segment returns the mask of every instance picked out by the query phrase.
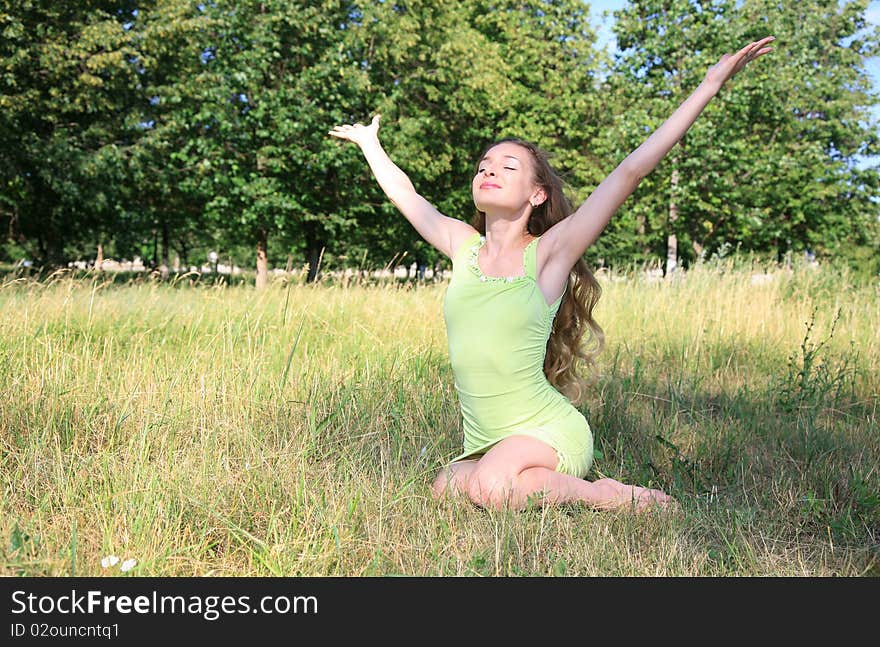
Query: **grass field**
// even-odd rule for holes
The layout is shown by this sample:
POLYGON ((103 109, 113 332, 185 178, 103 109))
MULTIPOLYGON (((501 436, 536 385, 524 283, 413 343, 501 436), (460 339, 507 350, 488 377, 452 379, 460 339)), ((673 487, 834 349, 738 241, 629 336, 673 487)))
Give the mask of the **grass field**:
POLYGON ((0 528, 0 575, 125 575, 118 565, 104 569, 100 559, 110 554, 138 561, 128 576, 243 575, 576 575, 581 576, 880 575, 880 287, 854 285, 845 273, 804 269, 776 271, 767 283, 753 284, 750 270, 729 265, 696 268, 682 280, 650 282, 640 277, 600 277, 605 291, 595 314, 607 337, 599 383, 582 410, 594 429, 597 457, 590 479, 606 476, 668 490, 682 503, 679 515, 608 513, 573 505, 498 512, 431 498, 429 486, 436 471, 461 449, 461 426, 442 317, 443 286, 274 285, 260 293, 246 287, 194 287, 146 282, 121 287, 104 278, 6 281, 0 289, 0 477, 3 489, 0 528))

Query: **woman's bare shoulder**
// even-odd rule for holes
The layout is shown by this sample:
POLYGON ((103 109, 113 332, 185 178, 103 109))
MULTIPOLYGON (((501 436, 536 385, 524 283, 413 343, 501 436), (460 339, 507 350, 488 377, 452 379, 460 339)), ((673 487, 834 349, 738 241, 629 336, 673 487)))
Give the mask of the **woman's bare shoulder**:
POLYGON ((469 224, 462 221, 455 221, 455 223, 450 223, 450 252, 448 255, 451 260, 463 244, 470 238, 479 233, 476 229, 469 224))

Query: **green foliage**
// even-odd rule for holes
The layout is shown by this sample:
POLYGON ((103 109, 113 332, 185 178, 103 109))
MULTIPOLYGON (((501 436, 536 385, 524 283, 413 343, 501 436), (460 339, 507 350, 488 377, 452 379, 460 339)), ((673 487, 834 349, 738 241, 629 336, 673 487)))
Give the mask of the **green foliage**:
POLYGON ((840 317, 840 310, 836 313, 828 337, 816 344, 810 344, 810 336, 815 324, 816 308, 814 308, 806 328, 799 355, 793 354, 788 359, 787 371, 774 387, 781 410, 788 414, 799 413, 806 415, 810 428, 814 426, 817 415, 825 406, 835 408, 845 399, 851 399, 855 388, 853 370, 858 364, 858 354, 855 350, 850 354, 843 357, 839 364, 822 357, 822 350, 833 337, 835 328, 840 317))
POLYGON ((33 0, 2 1, 0 5, 0 141, 4 154, 0 160, 0 216, 7 220, 6 233, 41 263, 57 264, 65 259, 68 242, 95 241, 99 231, 113 228, 118 187, 124 182, 124 156, 125 128, 121 118, 136 88, 138 51, 124 25, 139 4, 148 9, 151 4, 107 1, 46 3, 33 0))
MULTIPOLYGON (((488 2, 473 0, 457 3, 408 3, 406 12, 380 1, 372 5, 374 56, 369 63, 371 86, 379 95, 374 107, 384 115, 381 137, 393 159, 409 174, 417 189, 446 215, 467 220, 475 213, 469 188, 475 162, 483 148, 496 139, 513 135, 528 138, 555 154, 554 162, 567 173, 574 188, 597 176, 593 158, 581 154, 601 124, 601 109, 593 80, 597 68, 593 31, 583 3, 571 0, 556 2, 488 2)), ((389 252, 402 246, 433 262, 440 257, 437 251, 418 245, 416 232, 389 207, 381 227, 372 229, 374 245, 389 252)), ((363 167, 356 180, 370 182, 367 169, 363 167)))
POLYGON ((614 257, 616 236, 629 243, 634 223, 648 255, 662 250, 665 234, 673 233, 688 245, 680 252, 689 260, 710 254, 724 244, 741 245, 744 250, 774 251, 780 259, 790 250, 810 249, 823 259, 859 243, 878 249, 878 169, 855 170, 855 154, 877 155, 877 124, 865 119, 865 108, 878 102, 870 93, 862 62, 878 52, 878 33, 850 39, 865 27, 866 1, 850 2, 841 7, 819 0, 783 6, 763 0, 732 1, 634 0, 616 15, 615 31, 621 51, 610 81, 624 101, 609 137, 618 144, 617 155, 622 157, 657 127, 698 84, 706 70, 723 52, 734 53, 746 42, 775 34, 774 52, 754 63, 727 84, 655 172, 654 186, 640 191, 623 207, 599 243, 597 252, 614 257), (667 216, 672 199, 678 207, 678 219, 670 223, 667 216), (679 183, 670 194, 672 169, 678 169, 679 183))
POLYGON ((52 267, 74 258, 93 258, 98 243, 108 257, 140 256, 159 265, 177 255, 185 265, 201 262, 209 249, 247 264, 258 241, 267 238, 271 263, 296 263, 370 258, 378 266, 394 260, 445 263, 383 196, 358 151, 326 136, 330 127, 383 113, 382 142, 419 191, 447 215, 468 220, 474 211, 468 184, 477 155, 491 140, 510 135, 528 138, 549 151, 579 203, 684 100, 719 56, 769 32, 777 37, 776 50, 741 73, 714 99, 678 145, 617 213, 587 257, 594 262, 620 266, 664 257, 667 234, 676 233, 685 262, 710 256, 727 245, 778 257, 809 248, 821 259, 840 258, 868 278, 878 274, 880 173, 875 168, 855 169, 854 156, 878 154, 878 127, 866 110, 877 103, 862 64, 880 51, 878 33, 865 27, 867 0, 838 4, 814 0, 783 6, 768 0, 633 0, 616 15, 615 33, 622 52, 613 62, 598 48, 587 5, 579 0, 467 0, 455 3, 318 0, 314 2, 165 0, 161 2, 0 0, 0 164, 0 223, 5 235, 0 260, 27 257, 52 267), (678 206, 678 219, 669 222, 670 199, 678 206), (673 196, 672 169, 680 174, 673 196))

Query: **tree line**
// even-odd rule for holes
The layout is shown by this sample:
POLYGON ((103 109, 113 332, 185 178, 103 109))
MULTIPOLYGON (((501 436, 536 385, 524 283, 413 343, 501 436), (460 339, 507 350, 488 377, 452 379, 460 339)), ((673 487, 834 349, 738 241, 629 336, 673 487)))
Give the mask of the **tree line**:
POLYGON ((382 143, 423 195, 447 215, 467 220, 474 214, 469 182, 483 146, 508 135, 529 139, 548 151, 568 181, 570 197, 579 203, 686 98, 719 55, 773 34, 778 55, 727 85, 668 156, 625 203, 588 254, 588 262, 609 266, 664 260, 668 269, 737 248, 777 259, 806 250, 820 258, 841 258, 874 276, 880 269, 880 168, 855 162, 878 154, 878 125, 869 111, 879 101, 865 69, 865 59, 880 54, 880 32, 865 21, 868 1, 633 0, 615 14, 616 56, 599 48, 589 2, 574 0, 350 1, 0 0, 0 224, 4 229, 0 262, 26 257, 47 268, 79 259, 140 256, 155 265, 203 263, 209 249, 266 273, 268 265, 308 264, 310 280, 319 266, 382 265, 401 254, 430 266, 443 261, 383 196, 356 147, 346 147, 326 134, 333 125, 383 116, 382 143))

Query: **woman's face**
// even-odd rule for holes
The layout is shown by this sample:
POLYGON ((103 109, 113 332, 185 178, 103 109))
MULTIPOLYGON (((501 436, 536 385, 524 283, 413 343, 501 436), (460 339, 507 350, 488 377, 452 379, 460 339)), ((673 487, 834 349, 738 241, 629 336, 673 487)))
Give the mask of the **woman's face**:
POLYGON ((526 149, 512 142, 504 142, 489 149, 483 159, 479 161, 478 170, 472 182, 472 195, 477 209, 484 212, 493 211, 520 211, 535 196, 536 188, 533 181, 530 154, 526 149))

